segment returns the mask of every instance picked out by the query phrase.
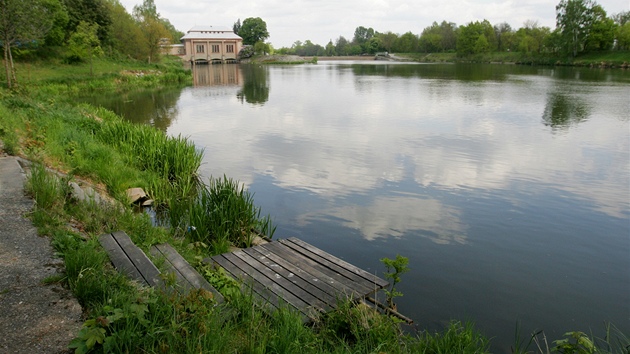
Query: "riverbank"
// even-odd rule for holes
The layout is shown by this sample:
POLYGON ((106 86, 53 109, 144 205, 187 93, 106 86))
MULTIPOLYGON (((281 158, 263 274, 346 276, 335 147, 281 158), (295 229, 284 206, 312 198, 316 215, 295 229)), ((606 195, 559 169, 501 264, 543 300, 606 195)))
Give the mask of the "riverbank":
MULTIPOLYGON (((594 53, 586 54, 570 59, 550 56, 536 55, 527 55, 520 53, 501 52, 478 55, 467 57, 458 57, 456 53, 390 53, 388 58, 392 61, 431 63, 454 63, 458 62, 477 63, 510 64, 556 66, 597 67, 608 68, 619 68, 626 69, 630 67, 630 52, 618 52, 594 53)), ((376 58, 372 55, 364 55, 362 56, 324 56, 316 57, 318 61, 346 60, 359 61, 372 61, 376 58)), ((305 61, 311 60, 315 57, 303 57, 305 61)), ((387 60, 387 57, 381 57, 380 60, 387 60)))

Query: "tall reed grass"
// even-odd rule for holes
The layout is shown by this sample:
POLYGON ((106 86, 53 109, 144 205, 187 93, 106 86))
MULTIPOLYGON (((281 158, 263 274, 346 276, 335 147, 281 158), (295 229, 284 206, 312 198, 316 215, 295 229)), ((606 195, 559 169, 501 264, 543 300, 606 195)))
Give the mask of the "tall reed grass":
POLYGON ((190 200, 173 198, 169 201, 171 226, 187 229, 193 241, 199 241, 213 246, 216 251, 225 251, 225 246, 230 244, 240 247, 250 247, 255 236, 262 234, 268 237, 272 237, 275 229, 271 222, 270 217, 261 217, 261 209, 254 204, 253 195, 236 181, 223 175, 223 178, 210 178, 208 185, 204 185, 199 190, 196 198, 190 200))

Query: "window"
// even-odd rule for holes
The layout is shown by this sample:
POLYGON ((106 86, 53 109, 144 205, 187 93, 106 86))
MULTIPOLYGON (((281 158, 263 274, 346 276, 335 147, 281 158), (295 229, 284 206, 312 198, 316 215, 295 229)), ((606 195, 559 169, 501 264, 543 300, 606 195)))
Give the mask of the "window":
POLYGON ((213 44, 212 47, 212 52, 215 53, 219 53, 220 51, 220 46, 217 44, 213 44))
POLYGON ((229 44, 227 45, 226 46, 226 52, 230 53, 234 53, 234 46, 233 44, 229 44))
POLYGON ((202 45, 198 44, 197 46, 196 44, 196 52, 199 53, 203 53, 205 52, 205 48, 204 45, 202 45))

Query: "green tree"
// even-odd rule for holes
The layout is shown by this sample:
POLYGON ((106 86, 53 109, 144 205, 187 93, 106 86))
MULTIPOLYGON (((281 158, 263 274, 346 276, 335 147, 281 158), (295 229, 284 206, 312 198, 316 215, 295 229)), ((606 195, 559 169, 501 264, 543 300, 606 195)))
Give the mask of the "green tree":
POLYGON ((233 32, 236 34, 238 34, 242 26, 241 24, 240 17, 233 25, 233 32))
POLYGON ((255 45, 256 42, 262 41, 264 42, 269 36, 266 23, 259 17, 254 18, 248 18, 244 20, 240 29, 238 35, 243 38, 243 44, 248 45, 255 45))
POLYGON ((556 7, 556 26, 560 31, 562 39, 566 46, 564 49, 574 57, 584 49, 586 40, 589 34, 593 20, 593 10, 594 3, 590 0, 561 0, 556 7))
POLYGON ((393 49, 394 52, 401 53, 410 53, 417 52, 419 45, 419 39, 416 35, 411 32, 406 32, 405 34, 401 35, 395 43, 393 49))
POLYGON ((495 35, 497 39, 497 51, 504 51, 510 48, 510 44, 513 31, 511 27, 507 22, 503 22, 498 24, 494 26, 495 35))
POLYGON ((368 41, 369 39, 373 37, 375 33, 374 29, 361 26, 360 26, 355 29, 353 40, 354 43, 357 44, 361 45, 368 41))
POLYGON ((585 50, 589 51, 608 50, 612 48, 614 42, 617 26, 613 20, 613 19, 607 17, 605 10, 599 5, 595 5, 592 9, 592 22, 588 37, 586 39, 585 46, 585 50))
POLYGON ((70 61, 83 61, 87 59, 90 63, 90 74, 93 75, 93 58, 100 56, 103 54, 102 50, 100 46, 100 41, 97 34, 98 30, 98 24, 83 21, 78 25, 76 30, 70 37, 68 43, 68 47, 70 54, 70 61))
POLYGON ((521 28, 514 34, 513 43, 513 49, 528 54, 542 52, 548 37, 551 33, 550 27, 539 27, 537 21, 527 20, 522 28, 521 28))
POLYGON ((457 52, 460 57, 477 53, 476 50, 482 48, 482 46, 477 46, 478 41, 480 41, 480 36, 484 36, 489 48, 491 47, 485 34, 488 32, 488 26, 494 33, 494 29, 486 19, 482 22, 477 21, 471 22, 465 26, 460 26, 457 42, 457 52))
POLYGON ((421 34, 419 40, 419 48, 421 52, 429 53, 434 52, 442 52, 444 48, 443 49, 442 42, 442 30, 440 26, 437 22, 433 22, 431 26, 425 28, 421 34))
POLYGON ((630 22, 627 22, 623 25, 618 27, 616 36, 617 40, 617 45, 618 49, 623 50, 630 50, 630 22))
POLYGON ((336 54, 335 47, 331 39, 326 46, 325 48, 326 54, 326 56, 335 56, 336 54))
POLYGON ((345 37, 341 36, 336 40, 335 45, 335 50, 338 56, 344 56, 348 55, 349 51, 348 53, 349 42, 345 37))
POLYGON ((83 21, 84 22, 94 23, 98 25, 98 36, 101 43, 108 43, 110 36, 109 31, 112 21, 111 14, 109 10, 110 8, 107 4, 106 0, 63 0, 64 5, 68 13, 69 19, 68 24, 66 29, 66 33, 70 34, 76 31, 77 26, 83 21))
POLYGON ((474 48, 474 52, 477 53, 486 53, 490 51, 490 44, 484 34, 481 34, 475 43, 474 48))
POLYGON ((455 23, 451 22, 443 21, 440 25, 441 42, 441 46, 443 51, 455 51, 457 42, 458 33, 458 29, 455 23))
POLYGON ((154 0, 143 0, 143 4, 134 6, 133 15, 138 22, 141 30, 144 36, 146 50, 148 58, 148 62, 150 63, 158 59, 161 45, 165 38, 170 39, 170 34, 164 26, 156 7, 154 0))
POLYGON ((145 38, 138 22, 126 10, 122 4, 116 0, 110 2, 110 12, 112 15, 112 22, 110 32, 110 48, 126 57, 130 57, 136 59, 142 59, 148 57, 148 51, 145 38))
POLYGON ((52 22, 50 29, 45 36, 44 41, 47 46, 61 46, 64 42, 66 38, 66 34, 65 29, 69 21, 69 15, 60 0, 44 0, 42 5, 46 8, 52 22))
POLYGON ((387 52, 391 52, 393 46, 398 38, 398 35, 389 31, 383 34, 379 34, 378 37, 382 46, 387 52))
POLYGON ((44 38, 52 26, 53 22, 49 7, 47 7, 45 2, 40 0, 25 1, 21 0, 0 0, 0 40, 3 45, 5 72, 6 73, 7 85, 10 88, 17 84, 15 69, 12 54, 12 47, 19 42, 26 43, 38 40, 44 38))

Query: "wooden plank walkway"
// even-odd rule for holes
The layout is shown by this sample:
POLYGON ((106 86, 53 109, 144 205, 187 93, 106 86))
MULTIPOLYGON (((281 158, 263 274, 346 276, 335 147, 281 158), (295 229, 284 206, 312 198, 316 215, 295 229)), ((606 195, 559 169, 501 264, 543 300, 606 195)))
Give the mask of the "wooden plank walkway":
POLYGON ((358 301, 389 285, 387 281, 342 260, 297 238, 290 238, 212 257, 204 261, 219 264, 234 278, 240 279, 251 288, 255 297, 265 303, 271 310, 279 308, 284 303, 296 309, 303 317, 305 321, 315 319, 317 315, 335 308, 338 300, 348 298, 358 301))
POLYGON ((111 233, 99 235, 99 241, 108 254, 116 269, 130 278, 144 285, 158 288, 169 293, 176 292, 184 296, 194 289, 203 289, 211 293, 217 304, 225 302, 223 296, 207 282, 205 278, 201 275, 169 244, 152 245, 150 251, 153 256, 164 261, 163 266, 164 272, 161 272, 140 248, 136 246, 125 232, 119 231, 111 233), (175 279, 172 288, 167 280, 170 275, 175 279))

